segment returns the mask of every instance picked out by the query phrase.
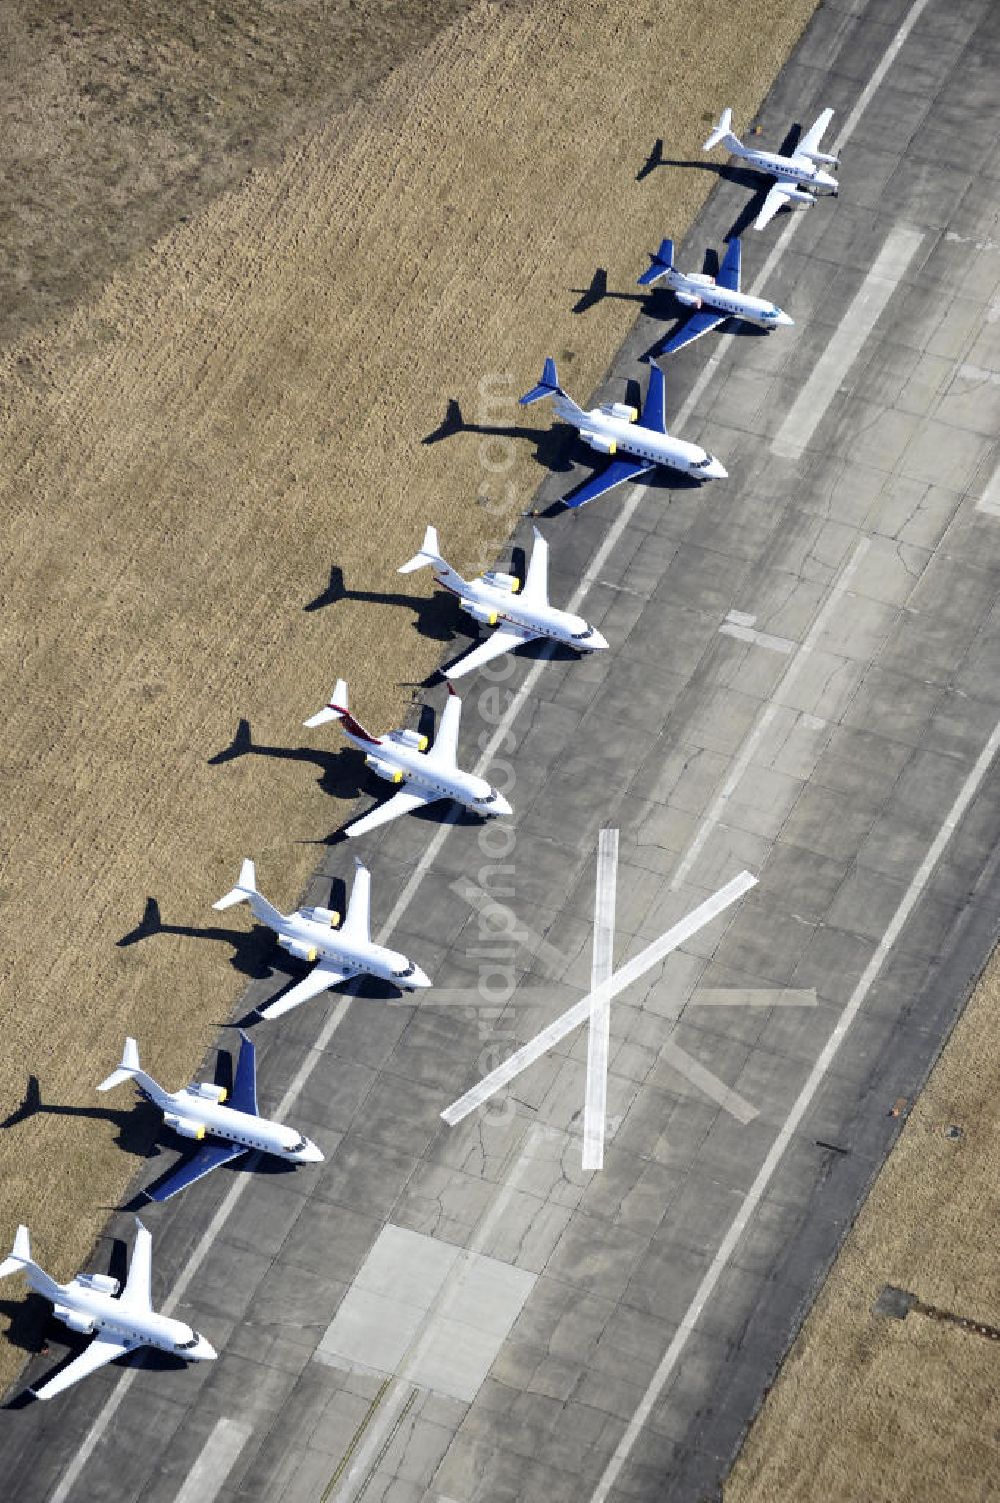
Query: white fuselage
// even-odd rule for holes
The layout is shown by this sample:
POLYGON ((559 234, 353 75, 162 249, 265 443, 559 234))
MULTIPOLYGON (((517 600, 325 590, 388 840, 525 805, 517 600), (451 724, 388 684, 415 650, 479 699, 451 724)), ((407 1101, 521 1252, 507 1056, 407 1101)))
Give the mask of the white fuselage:
POLYGON ((423 752, 390 735, 370 740, 356 735, 342 723, 341 728, 349 741, 369 757, 374 758, 391 769, 390 780, 409 784, 416 790, 433 798, 450 798, 482 816, 503 816, 512 813, 509 803, 485 779, 457 768, 446 770, 429 764, 423 752))
POLYGON ((701 447, 611 414, 600 408, 584 411, 577 410, 558 394, 553 398, 557 415, 578 428, 582 440, 597 452, 610 455, 621 453, 686 473, 700 479, 727 478, 727 472, 720 462, 701 447))
POLYGON ((709 307, 765 328, 771 328, 781 325, 790 326, 793 320, 772 302, 754 295, 721 287, 713 277, 699 273, 685 274, 673 268, 665 272, 663 279, 674 293, 688 306, 709 307))
POLYGON ((754 150, 744 146, 736 154, 749 165, 773 177, 799 184, 813 192, 826 193, 835 193, 839 190, 837 180, 818 165, 806 159, 783 156, 777 153, 754 150))
POLYGON ((409 989, 430 984, 424 973, 403 954, 372 942, 353 942, 333 927, 327 910, 322 910, 323 918, 313 916, 313 910, 300 910, 288 915, 282 915, 278 932, 279 942, 288 941, 283 947, 303 959, 328 959, 347 975, 367 973, 409 989))
POLYGON ((178 1354, 187 1361, 212 1360, 217 1354, 207 1340, 187 1324, 151 1311, 129 1309, 114 1295, 87 1288, 75 1278, 65 1285, 56 1285, 57 1295, 36 1279, 30 1268, 27 1275, 29 1285, 53 1301, 55 1317, 72 1329, 85 1330, 87 1321, 94 1332, 104 1330, 130 1346, 149 1345, 178 1354), (77 1322, 66 1317, 76 1315, 77 1322))
POLYGON ((144 1072, 137 1072, 135 1078, 140 1089, 160 1110, 185 1124, 184 1136, 201 1137, 206 1135, 244 1146, 247 1150, 273 1154, 288 1162, 320 1162, 324 1156, 315 1144, 291 1128, 257 1115, 243 1112, 199 1093, 198 1085, 171 1093, 165 1090, 144 1072))
POLYGON ((607 640, 582 618, 549 605, 531 606, 512 590, 492 584, 481 578, 464 580, 449 570, 447 574, 436 568, 434 572, 435 582, 464 602, 469 601, 494 614, 498 622, 507 622, 537 637, 545 637, 570 646, 579 651, 592 651, 607 648, 607 640))

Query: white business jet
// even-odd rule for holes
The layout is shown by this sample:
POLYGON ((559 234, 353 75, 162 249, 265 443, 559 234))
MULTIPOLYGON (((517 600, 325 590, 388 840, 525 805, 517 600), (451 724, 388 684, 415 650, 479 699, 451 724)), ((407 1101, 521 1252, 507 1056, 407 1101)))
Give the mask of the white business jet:
POLYGON ((701 447, 669 435, 665 420, 665 378, 659 367, 651 365, 649 383, 641 418, 636 408, 623 403, 607 403, 586 412, 560 388, 554 359, 547 357, 540 382, 518 400, 524 406, 551 396, 557 416, 576 427, 584 443, 600 454, 613 456, 620 452, 631 457, 614 459, 608 467, 565 498, 565 506, 576 509, 625 481, 631 481, 662 466, 674 469, 700 480, 728 478, 722 463, 701 447))
POLYGON ((609 646, 604 636, 580 617, 558 609, 549 603, 547 582, 548 568, 548 543, 534 527, 534 545, 523 588, 515 575, 491 571, 473 580, 464 579, 440 555, 436 529, 428 525, 421 550, 397 570, 402 575, 430 565, 436 583, 458 597, 460 609, 482 624, 498 627, 494 633, 445 671, 448 679, 456 679, 504 653, 532 640, 549 639, 583 652, 605 649, 609 646))
POLYGON ((256 1010, 265 1019, 277 1018, 325 990, 361 973, 384 979, 407 991, 431 986, 429 978, 407 956, 372 941, 370 931, 370 871, 358 860, 346 916, 341 926, 338 912, 320 906, 305 907, 286 916, 277 910, 257 890, 254 862, 245 858, 237 885, 212 905, 219 911, 246 901, 255 917, 278 934, 278 945, 298 960, 315 963, 314 968, 304 979, 274 1001, 256 1010))
POLYGON ((766 329, 793 325, 794 319, 769 300, 741 291, 741 244, 738 238, 728 242, 717 278, 701 273, 682 273, 674 264, 674 245, 672 239, 664 238, 657 254, 651 257, 651 265, 638 279, 639 285, 651 285, 663 279, 677 300, 685 307, 697 310, 663 347, 662 354, 672 354, 731 318, 738 318, 766 329))
POLYGON ((349 712, 347 683, 339 679, 329 704, 304 722, 309 729, 331 721, 339 721, 349 742, 365 753, 366 764, 380 777, 392 783, 406 782, 409 786, 347 827, 345 833, 352 838, 411 811, 448 798, 480 815, 496 817, 512 814, 510 803, 482 777, 461 770, 456 763, 462 701, 451 691, 440 717, 433 745, 428 748, 428 738, 409 728, 399 729, 379 738, 365 729, 349 712))
POLYGON ((162 1202, 209 1173, 215 1168, 246 1153, 257 1151, 277 1156, 285 1163, 322 1163, 324 1155, 316 1145, 296 1131, 259 1115, 257 1103, 255 1049, 251 1040, 242 1032, 231 1097, 222 1085, 199 1081, 171 1094, 140 1068, 136 1040, 127 1037, 120 1066, 96 1087, 101 1092, 133 1079, 142 1095, 162 1111, 166 1126, 183 1138, 195 1140, 200 1145, 191 1156, 181 1161, 172 1173, 145 1194, 153 1201, 162 1202))
POLYGON ((208 1340, 183 1322, 154 1312, 151 1301, 151 1234, 136 1217, 136 1239, 124 1289, 111 1275, 80 1273, 63 1286, 54 1280, 31 1257, 28 1228, 19 1225, 11 1254, 0 1265, 0 1277, 24 1271, 29 1287, 53 1303, 55 1317, 76 1334, 94 1334, 94 1340, 72 1361, 39 1388, 29 1390, 40 1400, 50 1399, 108 1363, 141 1346, 151 1346, 174 1354, 189 1362, 212 1360, 218 1355, 208 1340))
POLYGON ((824 166, 837 167, 838 156, 818 151, 819 143, 833 116, 833 109, 825 109, 812 126, 799 140, 790 156, 746 147, 731 130, 732 110, 726 107, 703 147, 704 152, 710 150, 720 143, 748 165, 776 179, 754 223, 756 230, 764 228, 785 203, 813 204, 820 194, 838 195, 838 182, 831 173, 823 170, 824 166))

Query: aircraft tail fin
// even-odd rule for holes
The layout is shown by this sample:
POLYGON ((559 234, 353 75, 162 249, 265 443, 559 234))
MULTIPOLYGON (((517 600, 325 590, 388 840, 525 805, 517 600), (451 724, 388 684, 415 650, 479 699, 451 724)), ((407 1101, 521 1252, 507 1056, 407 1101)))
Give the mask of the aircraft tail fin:
POLYGON ((427 525, 422 547, 415 555, 398 568, 397 572, 401 574, 407 574, 436 562, 443 562, 440 554, 436 529, 432 526, 427 525))
POLYGON ((255 865, 251 859, 244 859, 241 866, 240 876, 237 884, 212 905, 215 910, 222 910, 244 901, 249 901, 251 895, 257 895, 258 891, 256 882, 255 865))
POLYGON ((742 144, 731 130, 732 118, 732 111, 730 107, 726 107, 723 111, 718 122, 703 145, 703 150, 708 151, 720 144, 725 144, 730 151, 737 151, 742 149, 742 144))
POLYGON ((11 1254, 0 1263, 0 1278, 5 1277, 33 1265, 31 1254, 28 1228, 20 1224, 17 1229, 11 1254))
POLYGON ((139 1058, 136 1040, 127 1036, 120 1066, 97 1086, 97 1091, 106 1091, 134 1077, 140 1072, 139 1058))
POLYGON ((339 720, 345 717, 348 710, 348 689, 346 681, 338 679, 329 703, 303 723, 307 728, 314 728, 333 720, 339 720))
POLYGON ((529 405, 546 397, 558 395, 566 396, 559 383, 555 361, 552 357, 547 357, 544 363, 543 372, 539 382, 518 400, 521 405, 529 405))
POLYGON ((674 253, 674 245, 672 239, 664 238, 661 242, 660 248, 651 258, 651 265, 638 279, 638 285, 649 285, 673 269, 674 253))

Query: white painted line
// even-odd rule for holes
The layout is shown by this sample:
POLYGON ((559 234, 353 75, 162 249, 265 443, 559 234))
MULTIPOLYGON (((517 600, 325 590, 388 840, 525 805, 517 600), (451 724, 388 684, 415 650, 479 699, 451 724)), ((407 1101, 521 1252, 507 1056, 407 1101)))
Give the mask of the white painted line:
POLYGON ((570 1008, 440 1114, 451 1126, 462 1120, 589 1018, 595 1004, 611 1000, 720 914, 757 883, 757 878, 745 870, 703 902, 613 974, 611 978, 570 1008))
POLYGON ((710 1099, 745 1126, 759 1114, 756 1108, 672 1040, 668 1039, 663 1048, 662 1056, 673 1069, 710 1099))
POLYGON ((175 1503, 213 1503, 240 1453, 252 1434, 252 1426, 222 1416, 216 1423, 175 1498, 175 1503))
POLYGON ((976 366, 966 363, 957 366, 956 377, 978 384, 993 385, 1000 385, 1000 373, 991 369, 976 366))
POLYGON ((730 612, 726 620, 719 628, 719 633, 788 656, 796 650, 799 644, 792 640, 757 630, 752 626, 755 617, 736 619, 741 613, 730 612))
POLYGON ((764 989, 729 989, 697 989, 691 996, 689 1005, 707 1006, 769 1008, 777 1006, 792 1007, 813 1007, 817 1006, 816 988, 800 989, 786 988, 764 989))
POLYGON ((780 700, 799 676, 822 635, 833 612, 848 589, 855 572, 870 546, 870 539, 863 537, 859 541, 802 643, 772 693, 772 697, 760 715, 746 740, 728 778, 702 821, 698 831, 676 868, 670 884, 672 890, 678 890, 686 880, 712 832, 723 817, 730 799, 736 791, 769 727, 782 707, 780 700))
POLYGON ((610 828, 599 831, 595 900, 595 915, 592 960, 591 989, 595 999, 590 1013, 583 1136, 582 1168, 586 1171, 597 1171, 603 1167, 606 1123, 607 1089, 610 1037, 610 998, 596 1000, 601 988, 612 977, 619 836, 618 830, 610 828))
POLYGON ((591 1503, 604 1503, 637 1437, 659 1397, 702 1313, 775 1173, 789 1145, 898 936, 922 894, 937 863, 995 759, 1000 743, 1000 725, 998 721, 904 894, 888 926, 793 1105, 758 1174, 727 1231, 678 1328, 592 1496, 591 1503))
POLYGON ((976 510, 994 516, 1000 516, 1000 465, 998 465, 980 498, 976 503, 976 510))
POLYGON ((924 233, 911 226, 899 225, 890 231, 875 262, 836 330, 787 413, 772 442, 771 453, 794 459, 806 448, 845 376, 857 359, 870 333, 923 242, 924 233))

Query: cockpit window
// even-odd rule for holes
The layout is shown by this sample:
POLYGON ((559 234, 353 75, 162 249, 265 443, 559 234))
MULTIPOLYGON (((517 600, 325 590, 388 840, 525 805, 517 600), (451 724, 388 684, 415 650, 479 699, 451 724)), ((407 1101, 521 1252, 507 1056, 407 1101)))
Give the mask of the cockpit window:
POLYGON ((496 801, 498 795, 495 791, 491 790, 489 794, 474 799, 474 803, 482 805, 486 805, 496 801))
POLYGON ((300 1152, 306 1149, 308 1145, 306 1140, 301 1137, 298 1141, 289 1147, 286 1147, 285 1151, 289 1153, 295 1153, 300 1152))
POLYGON ((405 978, 413 975, 415 971, 415 965, 410 963, 404 968, 393 972, 393 975, 398 978, 405 978))
POLYGON ((186 1350, 190 1350, 196 1347, 201 1339, 198 1333, 194 1332, 190 1340, 183 1342, 177 1342, 175 1349, 179 1351, 186 1350))
POLYGON ((591 637, 594 631, 593 627, 588 626, 584 631, 572 634, 573 640, 582 640, 591 637))
POLYGON ((711 464, 712 460, 711 455, 706 454, 704 458, 700 461, 698 461, 693 464, 693 468, 700 469, 706 468, 711 464))

